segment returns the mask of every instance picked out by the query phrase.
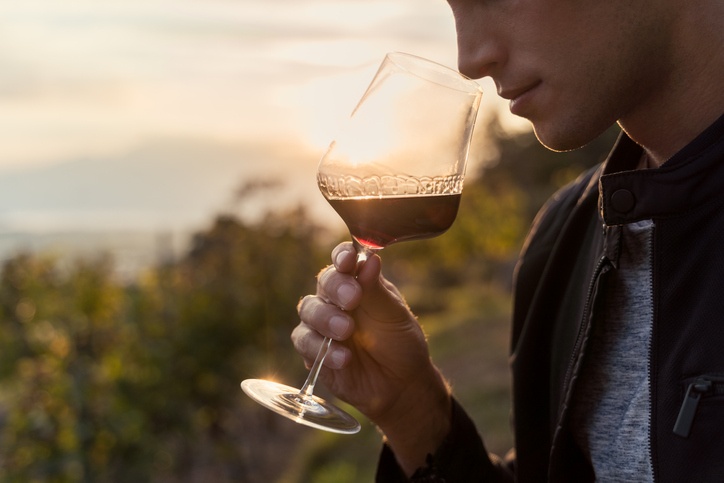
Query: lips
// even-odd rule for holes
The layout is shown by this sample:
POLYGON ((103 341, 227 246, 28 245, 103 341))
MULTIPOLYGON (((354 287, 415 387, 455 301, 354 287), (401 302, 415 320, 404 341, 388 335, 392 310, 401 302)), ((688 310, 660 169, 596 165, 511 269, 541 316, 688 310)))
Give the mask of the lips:
POLYGON ((522 116, 522 113, 526 110, 526 106, 530 104, 530 100, 536 88, 540 85, 540 80, 517 87, 508 89, 499 88, 499 95, 503 98, 510 100, 510 109, 511 113, 522 116))

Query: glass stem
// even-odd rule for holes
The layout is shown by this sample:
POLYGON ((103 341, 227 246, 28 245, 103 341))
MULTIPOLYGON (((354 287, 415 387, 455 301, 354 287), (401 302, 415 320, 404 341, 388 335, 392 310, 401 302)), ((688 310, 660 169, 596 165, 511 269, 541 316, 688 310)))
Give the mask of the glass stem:
POLYGON ((313 394, 314 387, 323 363, 329 350, 332 340, 331 338, 325 337, 320 348, 307 378, 299 393, 303 398, 310 398, 313 394))
MULTIPOLYGON (((320 348, 304 384, 300 390, 299 395, 305 398, 309 398, 313 395, 314 387, 323 364, 332 342, 331 338, 325 337, 320 348)), ((357 259, 354 273, 356 274, 363 263, 375 251, 363 246, 353 239, 353 243, 357 254, 357 259)))

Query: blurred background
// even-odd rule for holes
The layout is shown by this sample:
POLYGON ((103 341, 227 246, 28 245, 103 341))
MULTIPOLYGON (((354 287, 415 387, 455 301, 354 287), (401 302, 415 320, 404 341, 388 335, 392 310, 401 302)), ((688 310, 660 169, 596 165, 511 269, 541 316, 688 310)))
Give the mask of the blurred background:
MULTIPOLYGON (((347 236, 342 223, 315 187, 315 165, 344 117, 351 111, 387 51, 406 51, 455 67, 456 61, 454 22, 446 2, 439 0, 95 0, 0 0, 0 482, 372 482, 380 437, 367 421, 358 436, 337 436, 300 427, 253 404, 238 388, 243 378, 265 376, 300 385, 306 374, 289 341, 299 298, 314 290, 314 276, 327 262, 331 248, 347 236)), ((512 118, 490 82, 481 81, 485 94, 476 130, 463 200, 457 223, 443 238, 385 249, 385 273, 403 290, 429 336, 432 353, 483 432, 490 451, 505 452, 510 446, 507 349, 512 271, 528 225, 547 197, 586 168, 602 160, 616 135, 614 129, 581 151, 553 155, 538 145, 526 122, 512 118)))

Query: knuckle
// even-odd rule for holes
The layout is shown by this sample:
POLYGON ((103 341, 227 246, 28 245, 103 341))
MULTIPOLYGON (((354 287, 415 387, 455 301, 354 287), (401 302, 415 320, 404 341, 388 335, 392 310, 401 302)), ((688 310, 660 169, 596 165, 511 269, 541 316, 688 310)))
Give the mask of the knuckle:
POLYGON ((298 314, 303 323, 312 325, 313 327, 320 316, 320 311, 323 310, 325 303, 319 296, 312 295, 308 295, 301 300, 298 306, 298 314))
POLYGON ((333 265, 327 265, 318 272, 317 277, 317 281, 321 282, 328 278, 330 273, 336 269, 333 265))
POLYGON ((292 331, 290 334, 290 338, 294 348, 298 350, 298 342, 300 337, 299 333, 300 325, 297 325, 292 331))
POLYGON ((302 356, 306 356, 309 352, 310 339, 312 338, 313 332, 305 323, 301 323, 293 329, 291 334, 291 338, 293 345, 297 352, 301 354, 302 356))
POLYGON ((301 298, 300 299, 297 305, 297 311, 300 315, 311 302, 314 297, 313 295, 306 295, 301 298))
POLYGON ((301 345, 302 347, 301 353, 302 353, 304 357, 314 358, 319 348, 322 339, 321 335, 316 332, 312 331, 308 331, 302 339, 301 345))

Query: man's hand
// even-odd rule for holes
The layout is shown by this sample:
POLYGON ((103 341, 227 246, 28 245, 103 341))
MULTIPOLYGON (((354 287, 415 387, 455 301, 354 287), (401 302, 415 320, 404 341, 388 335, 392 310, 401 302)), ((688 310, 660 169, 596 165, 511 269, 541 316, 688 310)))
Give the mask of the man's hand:
POLYGON ((354 274, 357 264, 355 251, 352 243, 342 243, 332 251, 333 264, 322 270, 318 276, 317 294, 304 297, 297 306, 301 321, 291 335, 296 349, 310 366, 325 335, 334 340, 319 378, 332 393, 356 407, 382 429, 404 471, 411 473, 425 462, 425 456, 435 451, 449 430, 450 396, 444 380, 430 360, 426 339, 419 324, 397 289, 381 275, 381 259, 376 255, 369 257, 354 274))

